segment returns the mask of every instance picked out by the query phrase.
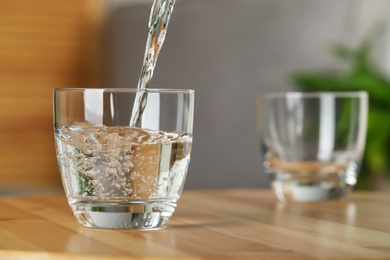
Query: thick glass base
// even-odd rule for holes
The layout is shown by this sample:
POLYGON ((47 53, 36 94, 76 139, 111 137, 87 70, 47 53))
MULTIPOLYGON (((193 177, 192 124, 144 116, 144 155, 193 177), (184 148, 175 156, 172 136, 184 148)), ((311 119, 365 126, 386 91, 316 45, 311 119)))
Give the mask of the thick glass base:
POLYGON ((151 201, 121 202, 99 201, 71 201, 70 205, 76 218, 80 224, 86 227, 112 229, 159 229, 164 228, 166 224, 172 215, 176 206, 176 201, 151 201))
MULTIPOLYGON (((272 156, 268 156, 264 164, 264 168, 270 179, 271 184, 274 191, 279 200, 284 201, 300 201, 304 202, 317 201, 332 200, 345 198, 351 191, 357 181, 357 172, 358 166, 355 161, 349 161, 341 162, 303 161, 284 161, 272 156)), ((342 157, 337 158, 341 161, 342 157)))
POLYGON ((345 197, 349 194, 352 189, 351 185, 336 186, 332 183, 326 182, 314 182, 306 184, 295 181, 272 181, 271 184, 275 194, 279 200, 284 201, 299 201, 303 202, 318 201, 328 200, 341 199, 345 197))

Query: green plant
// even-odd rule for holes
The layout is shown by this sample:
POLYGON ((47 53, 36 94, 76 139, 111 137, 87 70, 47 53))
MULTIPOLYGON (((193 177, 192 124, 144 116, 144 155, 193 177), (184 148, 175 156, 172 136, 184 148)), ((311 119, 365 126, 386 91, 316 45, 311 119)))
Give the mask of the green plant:
POLYGON ((337 73, 317 72, 302 72, 293 74, 292 79, 295 85, 302 91, 367 91, 369 95, 369 110, 366 149, 365 150, 357 188, 362 189, 373 189, 372 182, 373 176, 390 177, 390 82, 386 75, 375 66, 371 59, 371 53, 376 41, 381 34, 383 27, 378 30, 372 31, 370 35, 363 40, 361 44, 354 48, 340 43, 335 43, 330 46, 331 54, 348 65, 348 69, 337 73))

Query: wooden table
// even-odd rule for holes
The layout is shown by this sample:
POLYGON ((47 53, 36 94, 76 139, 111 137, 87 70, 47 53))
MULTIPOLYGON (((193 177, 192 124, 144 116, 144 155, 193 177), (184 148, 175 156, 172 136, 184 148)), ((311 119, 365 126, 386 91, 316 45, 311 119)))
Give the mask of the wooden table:
POLYGON ((174 215, 165 229, 153 231, 100 230, 81 227, 74 218, 63 195, 20 197, 0 197, 0 259, 157 259, 317 259, 390 259, 390 194, 354 192, 348 200, 316 203, 279 203, 269 190, 221 190, 219 191, 185 191, 174 215))

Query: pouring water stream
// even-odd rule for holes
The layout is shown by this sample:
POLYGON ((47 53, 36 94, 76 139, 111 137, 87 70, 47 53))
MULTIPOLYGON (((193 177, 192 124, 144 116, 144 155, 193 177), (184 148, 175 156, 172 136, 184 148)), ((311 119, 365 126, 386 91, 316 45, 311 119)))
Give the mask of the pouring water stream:
POLYGON ((147 90, 149 87, 159 53, 164 42, 170 17, 174 6, 175 0, 154 0, 151 10, 148 26, 149 30, 145 50, 144 59, 139 79, 137 88, 144 91, 138 92, 134 104, 130 121, 130 127, 140 127, 143 110, 144 110, 147 102, 147 90))

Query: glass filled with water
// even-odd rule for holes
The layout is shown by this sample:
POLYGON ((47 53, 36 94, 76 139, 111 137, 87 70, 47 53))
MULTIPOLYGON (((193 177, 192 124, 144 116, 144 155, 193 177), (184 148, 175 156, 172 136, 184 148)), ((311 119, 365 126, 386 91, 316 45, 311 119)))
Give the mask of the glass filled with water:
POLYGON ((277 197, 283 201, 317 201, 344 198, 351 190, 357 182, 360 161, 365 147, 368 107, 368 97, 366 92, 339 92, 303 93, 294 92, 290 93, 281 93, 267 94, 257 97, 258 127, 261 138, 261 146, 263 154, 263 166, 270 179, 271 185, 277 197))
POLYGON ((72 211, 80 224, 87 227, 123 229, 154 229, 164 227, 174 211, 181 194, 190 160, 194 111, 194 90, 146 89, 119 89, 54 89, 54 120, 56 149, 59 167, 65 192, 72 211), (131 126, 133 108, 140 104, 134 104, 140 94, 145 95, 142 113, 138 115, 137 126, 131 126))

